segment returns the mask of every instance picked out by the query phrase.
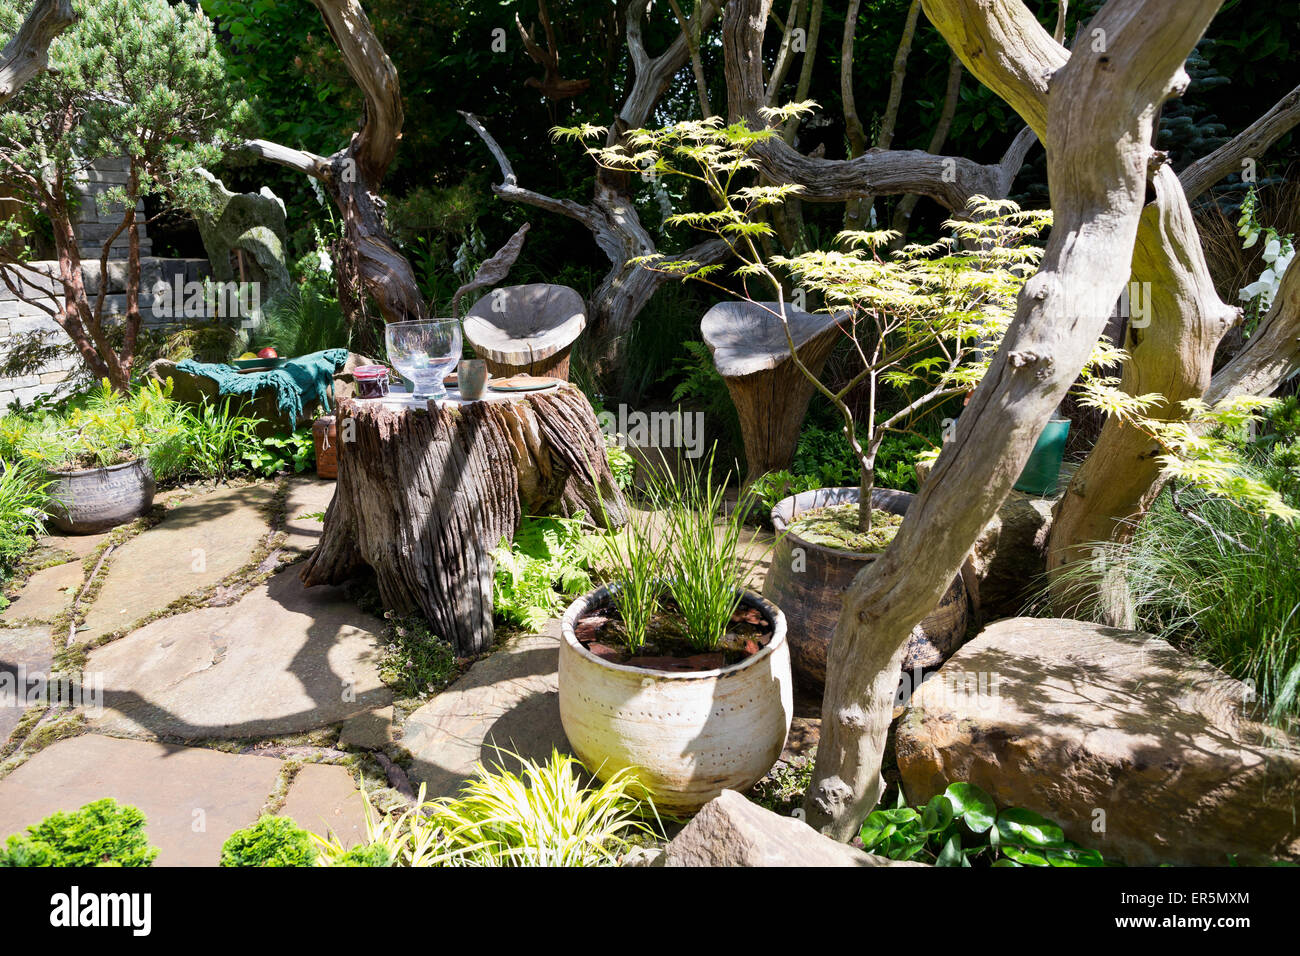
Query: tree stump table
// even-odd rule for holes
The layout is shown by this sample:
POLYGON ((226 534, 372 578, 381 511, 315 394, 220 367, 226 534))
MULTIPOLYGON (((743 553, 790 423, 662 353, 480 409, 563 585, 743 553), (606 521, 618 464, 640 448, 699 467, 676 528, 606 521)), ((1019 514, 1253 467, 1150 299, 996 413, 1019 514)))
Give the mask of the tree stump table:
POLYGON ((554 284, 527 284, 499 288, 479 299, 466 314, 463 324, 466 338, 494 376, 511 376, 520 373, 568 380, 571 348, 587 322, 582 297, 570 287, 554 284))
MULTIPOLYGON (((752 481, 768 472, 786 469, 791 465, 800 427, 815 387, 794 364, 776 302, 741 302, 720 302, 707 312, 701 322, 701 334, 713 357, 718 373, 724 378, 739 417, 747 463, 747 481, 752 481)), ((816 376, 822 371, 836 341, 841 315, 800 312, 785 306, 792 337, 801 360, 816 376)))
POLYGON ((336 493, 325 515, 322 539, 300 573, 306 586, 343 583, 364 564, 374 569, 384 606, 403 614, 417 612, 427 617, 433 631, 467 657, 489 649, 493 639, 493 549, 513 536, 523 514, 586 514, 598 525, 624 523, 627 507, 611 473, 600 429, 590 404, 578 388, 563 383, 546 391, 489 394, 484 400, 465 403, 453 389, 445 402, 418 403, 398 393, 383 399, 345 399, 338 404, 338 469, 336 493))

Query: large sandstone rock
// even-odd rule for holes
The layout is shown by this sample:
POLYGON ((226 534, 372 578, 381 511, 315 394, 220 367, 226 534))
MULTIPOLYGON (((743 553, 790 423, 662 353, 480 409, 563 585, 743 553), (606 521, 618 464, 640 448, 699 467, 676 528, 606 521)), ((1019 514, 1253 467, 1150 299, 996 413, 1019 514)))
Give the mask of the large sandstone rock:
POLYGON ((779 815, 753 803, 735 791, 723 790, 721 794, 704 806, 694 818, 666 847, 660 862, 669 867, 814 867, 837 866, 924 866, 918 863, 901 863, 867 853, 824 836, 798 819, 779 815))
POLYGON ((1046 568, 1046 552, 1055 501, 1043 498, 1034 498, 1013 490, 998 512, 984 528, 974 546, 967 565, 974 576, 974 586, 969 573, 963 576, 980 620, 987 621, 1022 613, 1046 568))
POLYGON ((1150 635, 1068 620, 1019 618, 998 622, 968 644, 914 694, 897 730, 897 758, 909 804, 923 803, 954 781, 969 781, 987 790, 1001 806, 1020 806, 1058 821, 1069 838, 1131 864, 1227 865, 1231 854, 1242 864, 1262 864, 1278 858, 1300 861, 1300 747, 1297 742, 1249 720, 1247 687, 1150 635))

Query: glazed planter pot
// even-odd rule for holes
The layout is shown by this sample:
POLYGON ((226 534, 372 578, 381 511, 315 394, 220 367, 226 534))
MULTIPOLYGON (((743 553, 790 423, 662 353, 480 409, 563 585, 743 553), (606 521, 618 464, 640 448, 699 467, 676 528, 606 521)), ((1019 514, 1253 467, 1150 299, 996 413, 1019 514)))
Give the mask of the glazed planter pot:
POLYGON ((87 534, 102 532, 132 520, 152 508, 156 487, 154 478, 146 462, 141 459, 108 467, 69 471, 52 471, 48 473, 53 482, 49 489, 52 502, 49 512, 50 522, 55 528, 68 533, 87 534))
POLYGON ((609 662, 591 653, 575 638, 575 626, 584 616, 609 604, 608 590, 603 586, 572 603, 563 617, 559 662, 559 702, 563 728, 575 753, 591 771, 604 780, 622 768, 633 768, 660 811, 691 814, 726 789, 745 791, 765 775, 782 753, 793 712, 790 658, 784 615, 774 604, 749 591, 742 596, 742 606, 757 608, 774 626, 768 646, 735 665, 704 671, 668 672, 609 662))
MULTIPOLYGON (((825 685, 827 654, 842 605, 843 595, 860 570, 879 555, 845 551, 810 542, 787 530, 790 523, 798 514, 816 507, 860 502, 859 488, 816 489, 783 499, 772 510, 772 521, 779 534, 763 589, 764 596, 781 607, 786 616, 794 674, 801 684, 815 690, 825 685)), ((954 579, 938 605, 912 632, 904 660, 903 672, 938 666, 959 648, 965 637, 968 615, 967 594, 960 575, 954 579)), ((910 493, 885 489, 873 489, 873 507, 904 515, 914 496, 910 493)))

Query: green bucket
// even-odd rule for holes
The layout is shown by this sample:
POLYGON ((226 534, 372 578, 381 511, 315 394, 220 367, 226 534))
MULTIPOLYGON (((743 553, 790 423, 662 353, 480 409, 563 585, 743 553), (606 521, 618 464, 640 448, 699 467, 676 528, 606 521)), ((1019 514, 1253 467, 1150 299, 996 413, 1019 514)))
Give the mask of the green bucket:
POLYGON ((1026 494, 1037 497, 1043 497, 1056 493, 1070 424, 1069 419, 1054 419, 1049 422, 1040 436, 1014 488, 1026 494))

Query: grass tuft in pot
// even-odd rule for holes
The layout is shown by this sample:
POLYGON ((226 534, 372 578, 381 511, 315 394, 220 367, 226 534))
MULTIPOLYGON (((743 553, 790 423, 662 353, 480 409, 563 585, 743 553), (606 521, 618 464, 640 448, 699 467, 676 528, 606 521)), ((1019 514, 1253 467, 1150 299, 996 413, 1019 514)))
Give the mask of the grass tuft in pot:
POLYGON ((664 459, 646 464, 645 510, 634 510, 622 532, 606 537, 605 565, 611 602, 625 623, 625 647, 634 656, 644 649, 650 624, 657 614, 671 614, 680 624, 688 645, 697 652, 717 651, 742 597, 746 581, 765 553, 744 541, 745 522, 758 505, 755 493, 744 489, 735 505, 728 507, 726 490, 733 474, 729 471, 719 480, 714 473, 716 448, 699 464, 673 469, 664 459))

